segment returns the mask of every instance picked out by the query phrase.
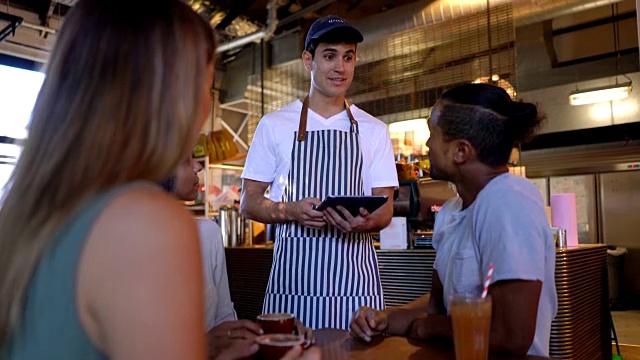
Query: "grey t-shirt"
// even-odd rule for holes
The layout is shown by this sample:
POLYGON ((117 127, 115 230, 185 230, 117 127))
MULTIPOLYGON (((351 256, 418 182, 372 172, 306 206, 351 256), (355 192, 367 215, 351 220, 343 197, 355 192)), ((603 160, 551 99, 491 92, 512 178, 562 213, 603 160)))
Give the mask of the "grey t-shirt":
POLYGON ((555 268, 555 247, 540 193, 536 187, 525 178, 505 173, 491 180, 467 209, 462 210, 462 200, 458 197, 451 199, 445 203, 437 215, 434 230, 433 243, 437 253, 434 267, 437 271, 443 286, 445 307, 449 313, 449 299, 452 294, 457 293, 481 292, 490 263, 494 262, 494 270, 491 283, 503 280, 538 280, 542 281, 534 340, 528 354, 540 356, 548 356, 551 325, 557 311, 557 299, 554 276, 555 268))
POLYGON ((214 327, 224 322, 237 320, 237 316, 230 295, 226 263, 225 250, 223 245, 221 229, 214 221, 206 219, 197 219, 203 267, 204 291, 205 300, 206 332, 210 331, 214 327))

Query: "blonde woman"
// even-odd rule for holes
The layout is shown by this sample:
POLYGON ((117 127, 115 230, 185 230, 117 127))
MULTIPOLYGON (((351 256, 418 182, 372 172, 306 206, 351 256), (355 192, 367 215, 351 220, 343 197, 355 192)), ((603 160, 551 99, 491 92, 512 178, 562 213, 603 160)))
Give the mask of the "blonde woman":
POLYGON ((45 80, 33 110, 28 139, 7 188, 0 214, 0 359, 204 359, 206 355, 201 268, 197 228, 189 213, 155 183, 167 177, 190 151, 211 108, 210 87, 213 79, 215 46, 210 26, 179 0, 138 1, 135 7, 125 0, 79 1, 66 17, 50 59, 45 80))
POLYGON ((196 359, 205 357, 202 308, 202 277, 196 227, 189 215, 170 196, 152 183, 166 177, 189 152, 212 106, 209 93, 214 73, 214 43, 210 27, 187 6, 176 0, 148 1, 149 6, 132 7, 124 0, 80 1, 67 15, 52 53, 45 80, 34 107, 28 138, 13 174, 0 211, 0 357, 11 359, 150 359, 196 359))
MULTIPOLYGON (((238 320, 230 294, 224 249, 221 230, 217 223, 208 219, 197 219, 198 230, 201 250, 204 282, 205 324, 209 346, 209 355, 214 356, 222 354, 235 354, 240 357, 252 355, 257 349, 254 345, 256 336, 262 334, 262 329, 257 323, 244 319, 238 320)), ((172 176, 162 183, 163 188, 171 193, 179 199, 185 201, 192 201, 197 198, 200 185, 198 173, 203 170, 201 163, 188 157, 180 163, 172 176)), ((314 339, 313 331, 296 319, 297 333, 305 335, 306 339, 313 343, 314 339)))
MULTIPOLYGON (((0 359, 204 359, 206 355, 203 314, 202 277, 197 228, 189 213, 155 183, 167 177, 190 151, 211 108, 210 88, 214 74, 214 42, 210 26, 179 0, 139 0, 134 7, 126 0, 93 1, 80 0, 66 17, 50 59, 45 80, 34 108, 27 140, 3 198, 0 213, 0 359)), ((222 354, 221 358, 234 358, 233 354, 222 354)))

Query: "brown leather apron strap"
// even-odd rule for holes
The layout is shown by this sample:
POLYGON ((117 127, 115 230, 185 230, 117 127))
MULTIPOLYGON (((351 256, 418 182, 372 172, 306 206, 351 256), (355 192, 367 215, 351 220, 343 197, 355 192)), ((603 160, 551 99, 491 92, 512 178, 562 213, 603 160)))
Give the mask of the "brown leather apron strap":
POLYGON ((306 95, 303 100, 302 102, 303 104, 300 116, 299 126, 297 140, 298 141, 300 142, 305 140, 306 136, 306 132, 307 118, 309 103, 308 95, 306 95))
MULTIPOLYGON (((302 101, 302 108, 300 116, 299 126, 297 138, 298 142, 304 141, 306 138, 307 118, 309 103, 308 95, 306 95, 302 101)), ((357 122, 353 116, 350 109, 350 105, 346 99, 344 101, 347 114, 351 124, 351 131, 354 132, 359 133, 358 126, 357 122)))
POLYGON ((359 131, 358 124, 353 115, 350 109, 350 105, 346 99, 344 100, 345 104, 345 108, 349 119, 351 123, 351 132, 356 132, 354 133, 359 134, 359 131))
POLYGON ((345 108, 349 119, 352 125, 357 125, 357 122, 353 116, 351 111, 350 109, 350 105, 346 99, 344 100, 345 106, 345 108))

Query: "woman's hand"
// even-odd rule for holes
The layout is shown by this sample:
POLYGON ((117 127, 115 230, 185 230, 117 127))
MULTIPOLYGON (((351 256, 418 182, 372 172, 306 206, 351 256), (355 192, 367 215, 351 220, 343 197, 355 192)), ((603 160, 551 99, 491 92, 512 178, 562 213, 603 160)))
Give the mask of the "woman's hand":
POLYGON ((248 320, 238 320, 225 322, 218 325, 211 329, 208 333, 209 354, 212 358, 228 360, 245 358, 257 352, 258 347, 254 340, 256 336, 263 334, 263 332, 259 325, 248 320))
POLYGON ((307 327, 301 322, 297 319, 295 319, 295 330, 298 335, 304 335, 305 341, 305 347, 315 343, 315 339, 313 330, 312 329, 307 327))
POLYGON ((310 348, 303 351, 302 346, 296 346, 286 353, 284 357, 281 358, 281 360, 322 360, 322 352, 320 348, 314 346, 310 348))
MULTIPOLYGON (((259 345, 254 341, 241 339, 228 343, 227 347, 223 348, 219 348, 216 354, 210 352, 209 357, 210 359, 221 360, 235 360, 244 359, 249 357, 255 354, 259 349, 259 345)), ((210 348, 211 351, 211 345, 210 348)))

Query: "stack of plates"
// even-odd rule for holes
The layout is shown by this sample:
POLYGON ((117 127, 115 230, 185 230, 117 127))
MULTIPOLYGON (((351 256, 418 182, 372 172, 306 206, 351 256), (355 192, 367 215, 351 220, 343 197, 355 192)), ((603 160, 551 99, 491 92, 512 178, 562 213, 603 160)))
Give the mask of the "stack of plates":
POLYGON ((580 247, 558 250, 556 254, 556 268, 555 273, 556 289, 558 296, 558 312, 552 324, 550 343, 550 356, 555 359, 612 359, 611 346, 610 317, 608 302, 607 250, 605 245, 581 245, 580 247))

